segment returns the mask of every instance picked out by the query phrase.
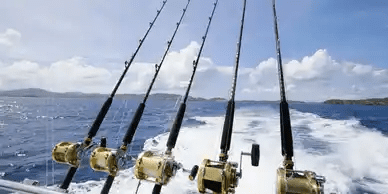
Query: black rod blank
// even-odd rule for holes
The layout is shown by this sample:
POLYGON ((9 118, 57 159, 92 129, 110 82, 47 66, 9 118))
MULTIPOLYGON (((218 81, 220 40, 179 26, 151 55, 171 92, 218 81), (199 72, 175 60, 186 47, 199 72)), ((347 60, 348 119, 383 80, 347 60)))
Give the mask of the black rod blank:
POLYGON ((167 49, 166 49, 164 54, 159 64, 159 65, 154 66, 156 67, 156 72, 150 85, 143 100, 143 102, 144 104, 147 100, 154 83, 161 67, 166 57, 174 39, 182 21, 186 13, 188 7, 191 1, 192 0, 188 0, 187 4, 186 5, 180 18, 179 22, 176 23, 176 27, 174 32, 171 38, 167 43, 167 49))
POLYGON ((132 63, 137 54, 143 43, 147 37, 155 22, 163 9, 164 8, 167 1, 168 0, 164 0, 162 5, 160 9, 156 11, 158 12, 157 13, 153 21, 149 23, 150 25, 143 38, 139 40, 139 45, 136 50, 133 54, 129 62, 126 61, 125 64, 126 64, 124 72, 120 78, 116 86, 112 92, 112 94, 113 96, 116 92, 123 79, 125 74, 127 71, 129 67, 132 63))
POLYGON ((60 187, 62 189, 67 189, 69 186, 71 181, 77 170, 77 168, 72 166, 73 167, 70 167, 64 181, 63 182, 60 187))
POLYGON ((144 97, 142 102, 139 106, 133 118, 123 139, 123 145, 127 145, 131 143, 135 134, 138 125, 141 119, 145 106, 145 104, 147 100, 152 89, 153 85, 155 82, 161 67, 167 55, 172 43, 181 24, 186 12, 191 0, 188 0, 188 1, 184 9, 179 21, 176 26, 175 30, 171 38, 167 43, 168 45, 161 60, 159 64, 155 66, 156 70, 153 78, 144 97))
POLYGON ((291 160, 293 156, 293 143, 291 125, 289 109, 285 94, 284 78, 283 73, 281 56, 280 47, 280 41, 278 33, 278 28, 276 12, 275 0, 273 0, 273 7, 274 23, 274 27, 276 42, 276 47, 278 67, 278 71, 280 88, 281 101, 280 102, 280 117, 281 135, 282 151, 282 155, 287 159, 291 160))
POLYGON ((115 177, 111 175, 110 174, 107 178, 107 179, 104 184, 104 186, 101 192, 101 194, 108 194, 111 187, 113 183, 115 177))
POLYGON ((148 29, 142 39, 141 38, 137 48, 131 57, 132 58, 128 61, 130 62, 125 61, 125 68, 123 72, 113 90, 108 99, 104 104, 104 105, 99 114, 96 120, 93 124, 88 134, 88 138, 93 138, 96 134, 106 114, 109 109, 112 102, 112 98, 114 97, 126 74, 133 61, 148 35, 154 25, 154 24, 164 7, 167 1, 168 0, 164 0, 161 8, 158 10, 156 15, 152 22, 150 22, 150 25, 148 29))
MULTIPOLYGON (((137 109, 125 135, 124 134, 123 143, 124 147, 131 143, 133 139, 136 132, 136 130, 143 114, 145 108, 146 102, 152 89, 153 85, 155 82, 161 67, 167 55, 172 43, 181 24, 191 0, 188 0, 188 1, 184 9, 179 21, 176 26, 175 30, 171 38, 167 43, 168 44, 160 63, 155 65, 156 70, 153 78, 144 97, 142 102, 139 105, 137 109)), ((101 192, 101 194, 106 194, 108 193, 113 182, 115 177, 110 175, 109 175, 107 179, 101 192)), ((167 1, 163 1, 163 7, 166 2, 167 1)), ((159 15, 160 11, 158 11, 159 15)))
MULTIPOLYGON (((239 39, 237 43, 237 49, 235 65, 234 69, 234 73, 231 92, 227 107, 223 129, 221 144, 220 148, 222 153, 226 155, 230 148, 232 132, 233 128, 233 124, 235 108, 235 93, 237 81, 237 77, 240 58, 241 46, 244 24, 245 16, 246 4, 246 0, 244 0, 243 10, 240 30, 239 39)), ((227 158, 222 157, 222 160, 227 158)))
POLYGON ((209 16, 209 21, 206 29, 205 34, 202 38, 202 43, 199 52, 195 61, 193 61, 193 70, 186 92, 184 96, 183 101, 180 106, 179 110, 174 121, 172 128, 170 132, 168 140, 166 146, 167 144, 168 151, 171 151, 175 146, 178 136, 183 119, 186 108, 186 104, 191 87, 195 74, 200 57, 204 46, 213 17, 218 3, 218 0, 216 0, 210 17, 209 16))
MULTIPOLYGON (((82 146, 86 147, 91 143, 92 139, 97 133, 105 117, 111 106, 114 97, 129 68, 141 47, 144 41, 148 35, 158 17, 160 13, 163 9, 167 1, 168 0, 164 0, 161 9, 157 11, 157 14, 152 22, 151 21, 149 28, 141 40, 140 38, 140 42, 137 48, 131 58, 129 62, 125 61, 125 68, 122 74, 119 79, 110 95, 103 105, 101 109, 91 127, 88 133, 88 137, 86 138, 85 139, 82 146)), ((60 188, 65 189, 67 189, 76 172, 78 167, 71 167, 68 172, 64 181, 60 187, 60 188)))

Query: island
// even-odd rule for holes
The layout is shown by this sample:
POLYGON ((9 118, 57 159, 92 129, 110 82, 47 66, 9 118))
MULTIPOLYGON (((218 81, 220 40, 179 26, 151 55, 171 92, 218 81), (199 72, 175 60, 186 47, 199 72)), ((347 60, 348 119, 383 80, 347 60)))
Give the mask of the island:
MULTIPOLYGON (((3 91, 0 90, 0 97, 24 97, 47 98, 103 98, 108 96, 108 94, 93 93, 71 92, 59 93, 61 92, 53 92, 38 88, 28 88, 26 89, 22 89, 3 91)), ((150 98, 156 99, 171 100, 175 100, 179 99, 182 95, 174 94, 158 93, 150 94, 150 98)), ((139 100, 143 98, 144 94, 117 94, 116 97, 123 99, 139 99, 139 100)), ((190 101, 213 101, 226 100, 221 98, 215 98, 207 99, 199 97, 195 97, 189 96, 188 99, 190 101)))
POLYGON ((387 106, 388 104, 388 97, 386 98, 373 98, 369 99, 353 100, 348 100, 332 99, 324 101, 325 104, 352 104, 369 105, 380 105, 387 106))

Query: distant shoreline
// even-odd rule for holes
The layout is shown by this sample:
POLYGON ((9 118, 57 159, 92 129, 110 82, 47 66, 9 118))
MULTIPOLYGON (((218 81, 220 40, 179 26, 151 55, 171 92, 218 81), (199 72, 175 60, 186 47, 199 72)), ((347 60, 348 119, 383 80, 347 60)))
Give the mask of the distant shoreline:
MULTIPOLYGON (((91 93, 73 92, 58 93, 60 92, 51 92, 43 89, 35 88, 29 88, 27 89, 23 89, 3 91, 0 91, 0 97, 22 97, 43 98, 47 97, 62 98, 97 98, 106 97, 110 94, 91 93)), ((174 100, 178 99, 182 95, 174 94, 155 93, 150 95, 151 98, 154 98, 168 100, 174 100)), ((142 98, 145 94, 116 94, 116 97, 119 98, 131 99, 142 98)), ((226 101, 226 99, 220 97, 207 99, 199 97, 193 97, 189 96, 189 101, 203 101, 207 100, 212 101, 226 101)))
POLYGON ((388 98, 371 98, 373 99, 369 99, 353 100, 348 100, 332 99, 324 101, 325 104, 354 104, 367 105, 371 105, 375 106, 377 105, 384 106, 388 106, 388 98))
MULTIPOLYGON (((26 89, 21 89, 4 91, 0 91, 0 97, 19 97, 42 98, 106 98, 109 94, 92 93, 72 92, 58 93, 60 92, 51 92, 43 89, 35 88, 30 88, 26 89)), ((165 100, 175 100, 179 99, 182 95, 174 94, 160 93, 150 94, 150 98, 165 100)), ((189 96, 189 101, 207 101, 226 102, 227 99, 219 97, 207 98, 195 97, 189 96)), ((126 99, 137 99, 141 100, 145 94, 117 94, 115 98, 126 99)), ((237 100, 240 102, 271 103, 279 103, 279 100, 270 101, 266 100, 237 100)), ((301 101, 293 101, 291 100, 287 102, 291 104, 296 103, 306 103, 301 101)))
MULTIPOLYGON (((20 89, 16 90, 0 91, 0 97, 19 97, 42 98, 96 98, 103 98, 108 96, 109 94, 92 93, 72 92, 58 93, 60 92, 51 92, 43 89, 35 88, 30 88, 26 89, 20 89)), ((322 103, 326 104, 350 104, 373 105, 377 105, 388 106, 388 97, 386 98, 377 98, 357 100, 349 100, 333 99, 327 100, 322 103)), ((150 95, 150 99, 151 98, 166 100, 175 100, 179 99, 181 95, 176 94, 156 93, 150 95)), ((117 94, 115 97, 123 99, 142 99, 145 94, 117 94)), ((219 97, 210 98, 208 99, 199 97, 195 97, 189 96, 189 101, 227 101, 227 99, 219 97)), ((279 101, 273 100, 275 101, 246 100, 242 100, 239 102, 250 102, 273 103, 279 103, 279 101)), ((307 103, 302 101, 287 101, 291 104, 296 103, 307 103)))

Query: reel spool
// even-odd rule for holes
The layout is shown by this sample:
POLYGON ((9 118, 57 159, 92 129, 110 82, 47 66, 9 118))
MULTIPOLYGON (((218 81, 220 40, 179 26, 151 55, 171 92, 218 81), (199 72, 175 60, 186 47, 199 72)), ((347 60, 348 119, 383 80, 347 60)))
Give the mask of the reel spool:
POLYGON ((78 151, 80 147, 80 144, 78 143, 66 142, 61 142, 57 144, 56 145, 52 151, 52 159, 57 162, 67 164, 74 167, 78 167, 79 163, 78 151))
POLYGON ((277 194, 297 193, 304 194, 324 194, 324 188, 323 184, 325 181, 325 177, 323 176, 316 175, 316 173, 311 171, 300 171, 282 168, 277 169, 277 181, 276 186, 277 190, 277 194))
POLYGON ((176 172, 180 166, 174 159, 175 158, 168 154, 159 154, 155 152, 150 151, 146 151, 139 155, 138 159, 136 160, 135 171, 134 173, 137 179, 149 181, 161 185, 166 185, 170 181, 171 177, 175 176, 176 172))
POLYGON ((109 173, 109 175, 113 176, 117 176, 116 175, 118 171, 118 164, 117 166, 118 160, 118 150, 108 148, 104 147, 97 147, 92 153, 90 157, 90 165, 93 170, 97 171, 101 171, 109 173))

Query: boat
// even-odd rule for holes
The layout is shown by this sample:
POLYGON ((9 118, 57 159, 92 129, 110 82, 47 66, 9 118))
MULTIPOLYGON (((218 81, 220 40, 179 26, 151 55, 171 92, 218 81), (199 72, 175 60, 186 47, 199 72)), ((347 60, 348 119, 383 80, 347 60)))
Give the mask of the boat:
MULTIPOLYGON (((128 159, 126 152, 134 137, 146 106, 147 100, 168 52, 192 0, 188 0, 171 38, 168 42, 167 48, 159 64, 155 64, 155 73, 146 93, 135 113, 124 137, 121 146, 117 148, 107 148, 106 138, 102 138, 100 143, 92 143, 111 106, 117 91, 133 61, 165 6, 168 0, 163 0, 162 5, 149 27, 144 36, 140 39, 139 44, 130 60, 125 62, 125 68, 113 90, 102 106, 83 142, 60 142, 55 145, 52 151, 52 157, 56 162, 68 165, 69 169, 61 185, 57 188, 48 188, 36 186, 33 182, 29 185, 0 179, 0 187, 5 190, 26 193, 48 193, 53 194, 66 193, 81 163, 80 155, 90 150, 90 166, 93 170, 105 172, 108 174, 101 193, 108 194, 123 161, 128 159)), ((246 6, 247 0, 243 0, 243 5, 239 38, 237 42, 237 47, 233 78, 230 97, 227 103, 220 148, 219 160, 204 159, 200 165, 194 165, 191 170, 184 169, 188 174, 187 178, 193 181, 197 179, 198 193, 210 192, 224 194, 234 193, 242 176, 242 156, 250 156, 252 166, 259 166, 260 154, 260 144, 252 144, 251 152, 241 152, 240 163, 229 161, 229 152, 232 140, 235 106, 235 95, 242 42, 246 6)), ((281 153, 284 158, 282 165, 277 170, 276 194, 296 193, 323 194, 324 190, 325 177, 317 175, 314 171, 298 170, 294 169, 293 152, 293 143, 290 114, 285 92, 281 55, 276 13, 275 0, 273 0, 274 23, 279 79, 281 102, 280 100, 281 153)), ((170 130, 165 152, 144 151, 136 157, 134 169, 135 176, 139 181, 139 186, 141 181, 146 181, 154 183, 153 194, 157 194, 162 192, 163 187, 167 187, 169 182, 174 179, 177 171, 183 167, 174 157, 173 150, 176 144, 187 106, 190 106, 188 99, 200 57, 219 1, 215 0, 196 60, 193 61, 193 70, 185 93, 182 98, 177 114, 170 130)))

